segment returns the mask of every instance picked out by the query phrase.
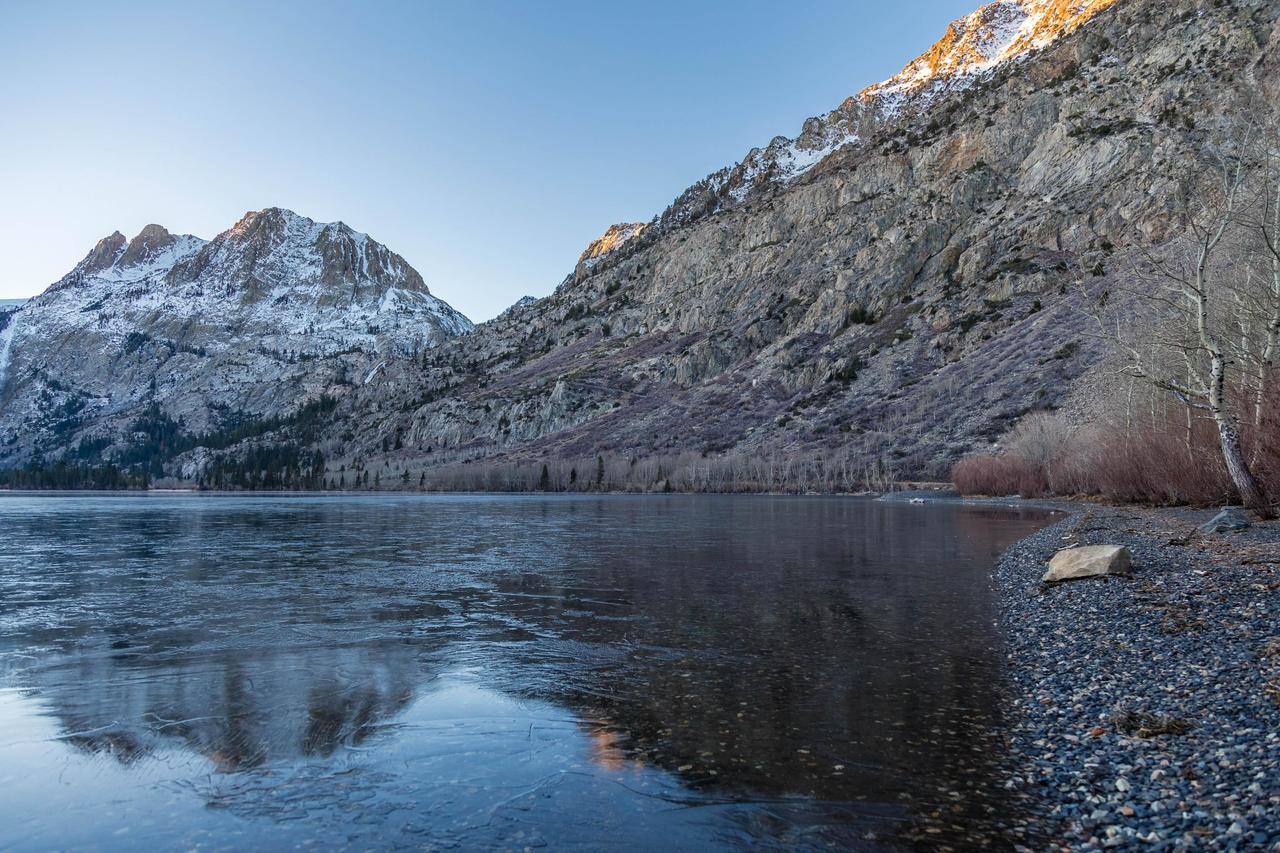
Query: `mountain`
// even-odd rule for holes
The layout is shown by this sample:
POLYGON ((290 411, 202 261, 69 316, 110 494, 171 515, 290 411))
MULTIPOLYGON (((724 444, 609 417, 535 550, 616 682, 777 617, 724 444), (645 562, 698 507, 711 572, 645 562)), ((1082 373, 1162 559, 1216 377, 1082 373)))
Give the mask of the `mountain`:
POLYGON ((522 297, 514 303, 506 308, 499 316, 506 317, 517 312, 521 312, 526 308, 534 304, 539 300, 530 294, 522 297))
POLYGON ((1212 162, 1214 141, 1253 93, 1277 91, 1275 3, 1265 0, 1212 4, 1149 0, 1002 0, 952 24, 939 42, 901 73, 854 96, 790 140, 781 137, 686 190, 642 232, 602 253, 619 229, 610 229, 554 294, 436 349, 423 363, 389 370, 342 405, 334 417, 354 439, 333 446, 341 465, 402 469, 413 482, 446 464, 458 484, 528 483, 503 472, 561 459, 595 468, 597 455, 624 469, 657 471, 731 465, 754 470, 821 469, 827 487, 881 471, 907 477, 943 478, 957 457, 998 440, 1019 417, 1037 408, 1078 407, 1114 383, 1095 371, 1105 349, 1088 332, 1077 294, 1112 287, 1150 251, 1187 228, 1179 212, 1190 180, 1212 162))
POLYGON ((250 221, 202 247, 153 233, 135 253, 138 265, 170 272, 127 285, 113 272, 129 246, 115 234, 82 263, 92 298, 64 280, 14 315, 14 373, 0 385, 0 401, 25 405, 23 418, 0 417, 10 437, 9 464, 31 456, 25 423, 38 423, 45 458, 90 446, 73 458, 129 461, 129 446, 148 442, 164 470, 217 485, 282 483, 263 448, 296 448, 285 467, 311 459, 307 483, 383 486, 435 482, 494 489, 533 485, 520 471, 551 471, 657 488, 677 465, 705 485, 719 468, 766 486, 845 487, 883 476, 942 478, 958 457, 996 441, 1027 411, 1060 406, 1087 418, 1090 401, 1116 384, 1100 367, 1105 348, 1089 333, 1079 294, 1108 291, 1188 226, 1183 210, 1193 180, 1214 162, 1219 138, 1257 101, 1280 93, 1275 0, 999 0, 950 25, 937 44, 893 76, 690 187, 648 223, 616 224, 586 249, 551 296, 522 302, 463 336, 463 321, 418 344, 381 332, 306 320, 273 307, 282 296, 321 316, 332 298, 368 307, 375 293, 416 293, 379 260, 376 284, 361 285, 356 241, 333 226, 285 225, 287 251, 232 251, 259 229, 250 221), (184 304, 208 297, 195 356, 163 295, 178 290, 184 304), (37 416, 72 406, 73 429, 37 416), (277 419, 238 431, 239 410, 277 419), (114 334, 106 359, 81 341, 114 334), (138 302, 128 315, 98 294, 138 302), (44 310, 51 318, 39 333, 23 331, 44 310), (154 399, 164 418, 136 414, 154 399))
POLYGON ((1022 59, 1077 29, 1120 0, 1000 0, 982 7, 973 13, 952 23, 939 41, 895 76, 860 93, 857 100, 864 102, 876 100, 884 112, 891 113, 908 106, 928 105, 939 93, 952 92, 974 85, 999 66, 1022 59))
POLYGON ((10 465, 37 454, 58 456, 69 449, 130 444, 129 432, 141 412, 157 410, 192 432, 216 431, 229 420, 279 416, 323 395, 342 396, 385 359, 412 357, 472 328, 470 321, 430 293, 419 274, 393 251, 342 223, 321 224, 278 207, 246 214, 238 223, 209 241, 149 224, 130 241, 117 231, 99 242, 71 272, 8 316, 0 335, 0 433, 10 465))

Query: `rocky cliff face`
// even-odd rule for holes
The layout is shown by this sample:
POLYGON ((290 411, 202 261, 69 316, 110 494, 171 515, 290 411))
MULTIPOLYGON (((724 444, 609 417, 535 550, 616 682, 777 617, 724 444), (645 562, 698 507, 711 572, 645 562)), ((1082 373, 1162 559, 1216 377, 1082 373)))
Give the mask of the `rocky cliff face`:
POLYGON ((1071 33, 1120 0, 998 0, 950 24, 942 38, 895 76, 860 93, 858 99, 865 101, 876 99, 891 101, 884 108, 888 113, 909 104, 915 106, 928 103, 938 93, 955 91, 973 85, 998 66, 1021 59, 1071 33))
POLYGON ((621 248, 635 238, 640 236, 647 229, 648 223, 623 223, 610 226, 600 237, 592 241, 580 255, 573 275, 579 280, 589 274, 607 256, 621 248))
POLYGON ((752 149, 740 162, 713 173, 681 195, 662 215, 659 224, 670 227, 686 224, 699 217, 744 203, 753 193, 769 191, 794 181, 835 151, 847 145, 857 145, 885 125, 930 109, 940 97, 963 91, 991 79, 999 68, 1006 71, 1038 50, 1071 33, 1119 0, 997 0, 950 24, 942 38, 899 73, 848 98, 830 113, 808 119, 797 137, 776 136, 766 147, 752 149))
POLYGON ((471 328, 466 318, 430 294, 418 273, 393 251, 342 223, 322 224, 274 207, 249 214, 210 242, 150 225, 130 241, 117 232, 101 240, 68 275, 6 317, 0 336, 0 441, 8 464, 92 445, 128 445, 131 419, 154 406, 195 433, 215 429, 227 418, 276 416, 320 395, 347 393, 384 359, 409 358, 471 328))
POLYGON ((361 437, 328 445, 345 459, 379 458, 377 441, 399 435, 404 447, 391 461, 407 468, 450 461, 697 455, 785 456, 883 464, 902 476, 942 476, 957 456, 995 440, 1024 412, 1062 404, 1100 356, 1075 302, 1077 290, 1102 288, 1124 274, 1143 249, 1178 233, 1180 197, 1245 90, 1273 92, 1276 83, 1275 2, 1057 2, 997 2, 952 25, 940 43, 897 76, 809 123, 798 139, 776 141, 685 192, 648 229, 568 279, 554 295, 501 318, 360 390, 361 437))

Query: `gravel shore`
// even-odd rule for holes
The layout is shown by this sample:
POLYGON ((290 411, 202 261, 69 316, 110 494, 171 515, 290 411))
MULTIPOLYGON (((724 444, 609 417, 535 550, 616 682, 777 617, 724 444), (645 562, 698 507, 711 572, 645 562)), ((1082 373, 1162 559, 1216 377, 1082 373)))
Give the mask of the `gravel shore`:
POLYGON ((1009 719, 1013 761, 1005 788, 1021 803, 1019 825, 1009 830, 1029 848, 1095 848, 1280 850, 1280 522, 1254 526, 1243 532, 1187 536, 1215 513, 1084 506, 1071 517, 1013 546, 1002 558, 995 573, 999 618, 1007 640, 1013 707, 1009 719), (1131 575, 1042 586, 1046 561, 1060 548, 1095 544, 1126 545, 1134 555, 1131 575))

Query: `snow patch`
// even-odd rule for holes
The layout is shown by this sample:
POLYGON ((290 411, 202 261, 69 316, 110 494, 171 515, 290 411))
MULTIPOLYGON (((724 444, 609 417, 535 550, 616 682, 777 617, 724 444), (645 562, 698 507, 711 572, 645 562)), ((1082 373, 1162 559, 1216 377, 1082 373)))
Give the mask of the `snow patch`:
POLYGON ((382 360, 375 365, 367 374, 364 378, 363 383, 364 385, 368 385, 374 379, 377 374, 385 368, 387 363, 386 360, 382 360))
POLYGON ((10 364, 13 341, 21 312, 14 313, 9 322, 0 334, 0 393, 2 393, 6 384, 8 369, 10 364))

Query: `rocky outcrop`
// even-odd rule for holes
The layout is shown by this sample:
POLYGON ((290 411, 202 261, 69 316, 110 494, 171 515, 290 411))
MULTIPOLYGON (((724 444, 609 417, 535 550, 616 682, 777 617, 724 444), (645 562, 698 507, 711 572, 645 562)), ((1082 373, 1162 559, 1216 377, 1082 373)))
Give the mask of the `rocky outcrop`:
POLYGON ((538 301, 537 297, 531 295, 527 295, 522 297, 506 309, 503 313, 518 311, 534 304, 538 301))
POLYGON ((153 260, 162 256, 164 252, 179 242, 179 238, 171 234, 164 227, 154 224, 149 224, 132 240, 127 245, 114 263, 123 268, 133 267, 153 260))
POLYGON ((610 226, 602 235, 591 242, 579 257, 574 275, 579 280, 595 269, 603 258, 620 249, 633 239, 640 236, 647 227, 647 223, 622 223, 610 226))
POLYGON ((100 240, 90 252, 73 271, 71 276, 64 278, 61 283, 66 283, 69 279, 78 280, 84 276, 105 270, 113 266, 119 261, 127 246, 127 240, 118 230, 100 240))
POLYGON ((1063 581, 1128 573, 1131 569, 1132 557, 1127 547, 1110 545, 1096 545, 1061 550, 1050 560, 1048 569, 1041 580, 1045 583, 1054 583, 1063 581))

